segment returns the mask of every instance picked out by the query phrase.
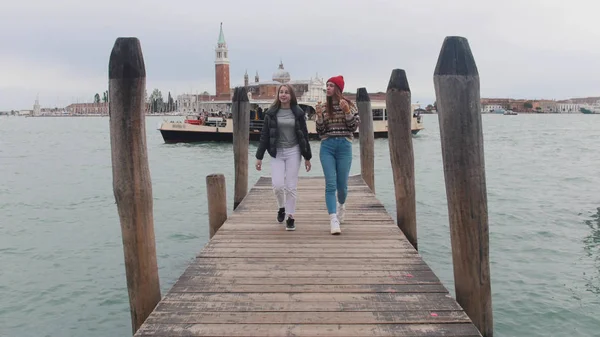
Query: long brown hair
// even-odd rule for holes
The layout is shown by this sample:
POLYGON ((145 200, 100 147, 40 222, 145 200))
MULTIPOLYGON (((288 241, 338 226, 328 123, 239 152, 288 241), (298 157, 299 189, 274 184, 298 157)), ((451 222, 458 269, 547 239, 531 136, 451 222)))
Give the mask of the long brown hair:
POLYGON ((290 107, 298 105, 298 103, 297 98, 292 86, 287 84, 281 84, 277 89, 276 96, 274 101, 270 107, 276 111, 279 110, 281 106, 281 102, 279 99, 279 93, 282 87, 286 87, 288 90, 290 94, 290 107))
POLYGON ((326 105, 329 117, 332 118, 334 115, 333 100, 334 96, 338 102, 338 104, 343 100, 347 102, 348 103, 350 107, 354 107, 354 104, 349 100, 344 97, 341 91, 338 86, 334 84, 334 92, 333 96, 327 96, 326 99, 326 105))

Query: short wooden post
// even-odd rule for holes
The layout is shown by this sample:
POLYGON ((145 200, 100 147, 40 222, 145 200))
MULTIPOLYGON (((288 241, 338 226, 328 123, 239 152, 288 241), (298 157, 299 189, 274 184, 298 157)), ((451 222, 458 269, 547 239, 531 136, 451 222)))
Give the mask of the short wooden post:
POLYGON ((357 90, 356 98, 360 121, 359 130, 360 153, 361 163, 361 175, 363 179, 373 192, 375 192, 374 163, 374 140, 373 117, 371 106, 370 98, 366 89, 364 87, 357 90))
POLYGON ((227 219, 226 185, 225 176, 222 174, 210 174, 206 178, 209 220, 209 230, 210 238, 212 238, 227 219))
POLYGON ((456 294, 456 299, 480 331, 484 337, 493 337, 493 329, 491 287, 489 260, 489 240, 487 198, 480 100, 480 81, 475 61, 466 38, 460 37, 445 37, 434 74, 434 83, 438 110, 446 191, 447 196, 456 294))
POLYGON ((247 194, 248 188, 248 168, 249 164, 248 160, 249 152, 249 124, 250 106, 246 88, 242 87, 235 87, 232 103, 233 129, 233 139, 234 161, 235 178, 234 185, 234 211, 247 194))
POLYGON ((133 332, 135 333, 152 311, 161 298, 158 272, 153 223, 153 207, 152 188, 147 153, 144 102, 144 93, 146 86, 146 75, 144 61, 140 43, 137 38, 117 38, 110 56, 109 65, 109 108, 113 185, 114 194, 120 219, 124 252, 126 276, 128 289, 133 332))
POLYGON ((395 190, 397 217, 397 224, 414 248, 417 249, 416 202, 415 190, 414 159, 411 126, 412 121, 411 104, 411 94, 405 71, 401 69, 393 69, 387 89, 386 98, 386 106, 388 117, 388 131, 390 158, 392 167, 395 190))

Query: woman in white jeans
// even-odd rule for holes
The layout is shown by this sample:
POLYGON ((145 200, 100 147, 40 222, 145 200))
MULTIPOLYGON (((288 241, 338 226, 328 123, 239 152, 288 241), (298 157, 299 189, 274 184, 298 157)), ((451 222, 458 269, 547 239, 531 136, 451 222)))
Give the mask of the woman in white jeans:
POLYGON ((256 155, 256 168, 259 172, 262 168, 262 160, 266 150, 271 157, 272 184, 278 205, 277 219, 281 224, 287 216, 286 229, 292 231, 296 229, 294 216, 297 197, 297 188, 298 176, 302 157, 304 157, 306 171, 309 172, 311 168, 310 160, 312 156, 308 136, 305 113, 298 105, 296 96, 291 86, 284 84, 278 88, 277 97, 265 114, 264 122, 256 155))

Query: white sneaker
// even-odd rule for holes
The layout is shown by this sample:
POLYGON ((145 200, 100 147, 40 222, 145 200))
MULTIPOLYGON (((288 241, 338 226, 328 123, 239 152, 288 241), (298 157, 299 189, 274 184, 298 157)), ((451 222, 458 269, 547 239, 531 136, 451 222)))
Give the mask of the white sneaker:
POLYGON ((337 211, 337 216, 339 220, 340 223, 342 223, 344 222, 345 214, 346 211, 345 204, 339 204, 338 202, 337 211))
POLYGON ((336 215, 337 214, 334 214, 330 215, 330 221, 331 231, 330 231, 332 235, 338 235, 341 233, 340 224, 340 223, 336 215))

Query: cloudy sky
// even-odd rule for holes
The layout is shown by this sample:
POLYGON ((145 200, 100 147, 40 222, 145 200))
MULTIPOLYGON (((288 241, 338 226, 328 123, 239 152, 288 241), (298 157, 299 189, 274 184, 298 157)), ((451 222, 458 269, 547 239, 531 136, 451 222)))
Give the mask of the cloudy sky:
POLYGON ((243 84, 243 75, 247 68, 252 79, 257 70, 262 79, 270 79, 281 58, 293 79, 307 79, 316 74, 326 77, 343 73, 348 91, 365 86, 369 92, 385 91, 392 68, 402 68, 407 72, 414 102, 429 103, 435 99, 432 77, 441 45, 446 36, 457 35, 468 38, 481 77, 481 93, 483 97, 562 98, 600 95, 600 26, 598 20, 600 2, 593 0, 506 0, 502 1, 474 0, 307 0, 301 1, 239 0, 214 1, 204 0, 107 0, 99 1, 77 0, 22 0, 3 2, 0 13, 0 109, 30 109, 38 93, 42 107, 64 106, 72 102, 91 101, 95 93, 108 89, 107 68, 109 55, 116 37, 135 36, 141 41, 146 66, 148 91, 157 88, 174 95, 189 92, 214 91, 214 51, 221 21, 229 48, 232 86, 243 84))

